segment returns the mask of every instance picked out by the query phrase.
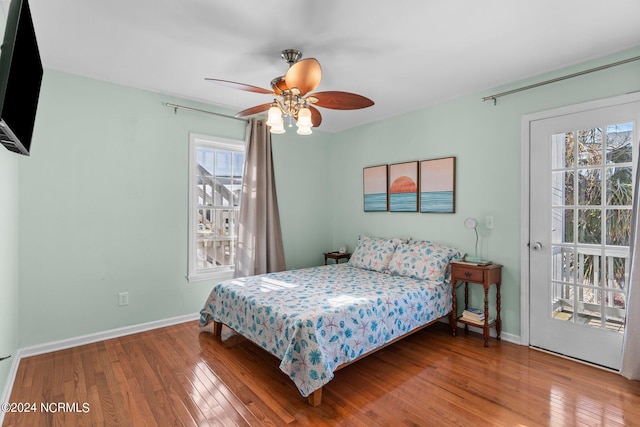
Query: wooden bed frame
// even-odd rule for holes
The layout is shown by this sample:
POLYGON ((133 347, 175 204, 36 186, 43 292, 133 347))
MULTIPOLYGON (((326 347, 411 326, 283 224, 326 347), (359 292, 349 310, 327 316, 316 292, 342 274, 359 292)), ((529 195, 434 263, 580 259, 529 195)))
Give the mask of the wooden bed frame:
MULTIPOLYGON (((410 335, 447 317, 452 330, 452 335, 456 336, 456 319, 453 310, 446 315, 425 324, 405 334, 400 336, 385 344, 366 353, 351 361, 338 366, 334 371, 335 372, 357 361, 382 349, 410 335)), ((311 393, 307 398, 308 404, 314 407, 321 405, 322 395, 322 386, 311 393)), ((216 338, 221 339, 222 325, 229 327, 223 323, 213 320, 213 333, 216 338)), ((234 330, 235 333, 241 334, 234 330)))

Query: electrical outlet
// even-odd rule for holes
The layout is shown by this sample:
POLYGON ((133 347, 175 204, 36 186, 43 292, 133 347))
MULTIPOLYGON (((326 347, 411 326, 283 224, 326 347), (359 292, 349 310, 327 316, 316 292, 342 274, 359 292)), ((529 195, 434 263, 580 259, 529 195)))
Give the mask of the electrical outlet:
POLYGON ((494 217, 492 216, 486 216, 485 221, 485 227, 488 229, 493 229, 494 227, 494 217))
POLYGON ((120 306, 124 306, 129 305, 129 293, 127 292, 122 292, 118 294, 118 305, 120 306))

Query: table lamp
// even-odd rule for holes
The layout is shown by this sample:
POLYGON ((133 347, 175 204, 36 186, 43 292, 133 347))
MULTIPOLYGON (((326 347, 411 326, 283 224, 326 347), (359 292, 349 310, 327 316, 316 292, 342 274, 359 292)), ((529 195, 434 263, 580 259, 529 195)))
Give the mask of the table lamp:
POLYGON ((476 238, 475 245, 475 255, 473 256, 465 255, 465 261, 472 262, 483 262, 481 258, 478 255, 477 249, 478 243, 477 220, 473 218, 466 218, 464 222, 465 227, 471 229, 475 231, 476 238))

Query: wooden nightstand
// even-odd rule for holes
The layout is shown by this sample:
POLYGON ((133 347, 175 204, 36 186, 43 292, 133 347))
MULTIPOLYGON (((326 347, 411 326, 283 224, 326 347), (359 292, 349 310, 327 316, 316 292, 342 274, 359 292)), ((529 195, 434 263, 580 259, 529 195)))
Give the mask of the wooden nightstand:
MULTIPOLYGON (((453 292, 453 313, 458 322, 465 324, 465 334, 468 333, 468 325, 481 327, 483 331, 484 342, 484 346, 488 348, 489 332, 490 328, 495 326, 497 339, 500 340, 501 326, 501 295, 500 291, 501 283, 501 275, 502 265, 498 264, 479 265, 463 262, 451 262, 451 276, 453 292), (478 324, 464 320, 458 316, 457 309, 457 297, 456 290, 458 282, 465 282, 465 309, 468 309, 469 296, 468 283, 474 283, 482 285, 484 289, 484 324, 478 324), (488 303, 489 287, 495 283, 496 287, 496 315, 494 320, 490 322, 488 303)), ((453 328, 454 337, 456 328, 453 328)))
POLYGON ((349 253, 327 252, 329 253, 324 253, 324 264, 327 265, 328 263, 328 259, 333 259, 337 265, 341 259, 343 259, 349 260, 351 253, 350 253, 349 253))

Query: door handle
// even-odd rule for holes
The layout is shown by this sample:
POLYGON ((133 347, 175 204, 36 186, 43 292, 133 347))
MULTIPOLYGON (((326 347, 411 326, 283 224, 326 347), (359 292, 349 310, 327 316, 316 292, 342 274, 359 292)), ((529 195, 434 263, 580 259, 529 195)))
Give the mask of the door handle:
POLYGON ((542 249, 542 245, 541 242, 536 242, 532 244, 530 244, 531 249, 534 251, 540 251, 542 249))

